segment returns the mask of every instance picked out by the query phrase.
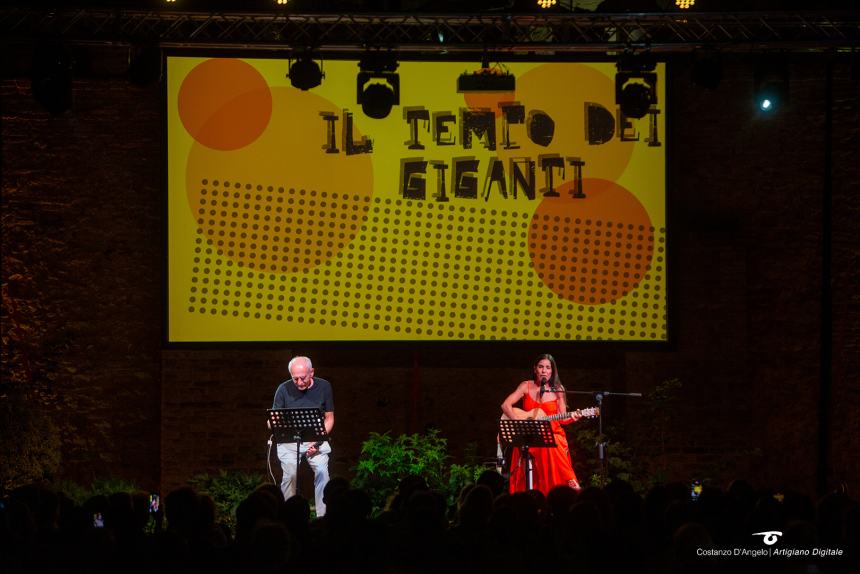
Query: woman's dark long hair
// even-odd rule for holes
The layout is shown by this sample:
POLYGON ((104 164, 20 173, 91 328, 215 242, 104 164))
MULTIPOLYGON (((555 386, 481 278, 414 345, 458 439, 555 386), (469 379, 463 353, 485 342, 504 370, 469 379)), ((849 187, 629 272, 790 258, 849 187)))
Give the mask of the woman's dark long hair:
MULTIPOLYGON (((551 387, 557 387, 562 389, 564 388, 562 384, 559 376, 556 362, 553 356, 549 354, 540 354, 535 360, 533 364, 533 375, 535 374, 534 371, 540 361, 545 359, 550 362, 552 369, 552 377, 550 381, 548 381, 551 387)), ((539 384, 539 381, 534 381, 538 384, 539 384)))

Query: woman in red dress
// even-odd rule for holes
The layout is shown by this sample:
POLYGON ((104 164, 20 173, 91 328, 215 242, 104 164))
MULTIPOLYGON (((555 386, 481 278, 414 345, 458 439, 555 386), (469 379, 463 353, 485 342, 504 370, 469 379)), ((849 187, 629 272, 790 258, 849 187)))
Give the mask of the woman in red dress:
MULTIPOLYGON (((554 358, 547 353, 538 357, 534 365, 534 379, 521 382, 513 393, 509 395, 501 405, 504 415, 511 419, 539 418, 544 415, 554 415, 567 412, 565 393, 558 374, 554 358), (522 409, 518 409, 513 406, 522 399, 522 409)), ((533 475, 532 488, 541 491, 545 496, 555 486, 566 485, 576 489, 580 488, 572 466, 566 434, 561 424, 569 424, 579 417, 572 416, 558 421, 550 421, 557 447, 553 448, 533 448, 528 450, 533 459, 533 475)), ((525 463, 518 448, 511 454, 510 477, 510 493, 525 491, 525 463)))

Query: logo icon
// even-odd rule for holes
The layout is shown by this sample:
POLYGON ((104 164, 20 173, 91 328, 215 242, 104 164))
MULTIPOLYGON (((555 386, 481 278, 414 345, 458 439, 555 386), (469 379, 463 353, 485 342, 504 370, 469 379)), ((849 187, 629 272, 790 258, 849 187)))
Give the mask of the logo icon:
POLYGON ((752 536, 763 536, 763 540, 764 544, 770 546, 776 543, 779 537, 784 534, 780 531, 762 531, 764 532, 753 533, 752 536))

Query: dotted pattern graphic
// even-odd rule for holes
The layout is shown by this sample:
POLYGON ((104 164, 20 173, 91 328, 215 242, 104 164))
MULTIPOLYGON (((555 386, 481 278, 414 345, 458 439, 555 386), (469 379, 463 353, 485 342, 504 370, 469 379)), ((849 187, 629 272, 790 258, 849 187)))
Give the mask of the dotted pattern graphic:
MULTIPOLYGON (((578 303, 599 304, 615 301, 627 295, 641 283, 650 266, 654 247, 654 228, 624 223, 544 215, 533 219, 530 230, 530 252, 536 272, 550 289, 564 298, 578 303)), ((655 280, 659 281, 662 265, 657 265, 655 280)), ((664 248, 661 244, 657 249, 662 258, 664 248)))
POLYGON ((222 255, 252 270, 294 274, 318 266, 341 249, 355 237, 369 208, 370 197, 340 193, 311 193, 307 191, 225 181, 210 181, 203 179, 197 211, 198 234, 204 234, 222 255))
POLYGON ((309 191, 211 182, 207 202, 250 202, 244 213, 260 215, 260 219, 237 217, 221 206, 210 209, 208 226, 198 228, 188 304, 189 313, 284 322, 285 328, 309 324, 332 329, 334 339, 347 340, 359 333, 374 339, 547 340, 665 339, 667 321, 665 283, 665 229, 634 229, 617 222, 532 220, 532 213, 519 209, 500 210, 466 204, 375 198, 366 203, 338 194, 309 191), (307 221, 326 217, 298 242, 284 241, 284 221, 307 221), (548 244, 533 257, 529 245, 536 237, 548 244))

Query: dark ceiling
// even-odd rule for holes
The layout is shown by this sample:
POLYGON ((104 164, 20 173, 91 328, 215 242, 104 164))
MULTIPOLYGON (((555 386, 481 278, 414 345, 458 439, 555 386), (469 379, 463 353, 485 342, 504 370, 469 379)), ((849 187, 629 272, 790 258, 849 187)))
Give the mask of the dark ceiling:
MULTIPOLYGON (((524 13, 537 12, 595 12, 612 13, 639 12, 681 12, 673 0, 568 0, 560 0, 555 7, 545 10, 538 7, 536 0, 289 0, 286 6, 279 6, 275 0, 177 0, 171 3, 164 0, 78 0, 69 2, 60 0, 18 0, 4 4, 24 8, 105 8, 198 11, 260 12, 285 11, 296 13, 388 13, 393 12, 424 13, 463 13, 502 12, 524 13)), ((696 0, 690 11, 697 12, 809 11, 858 10, 858 0, 696 0)))

